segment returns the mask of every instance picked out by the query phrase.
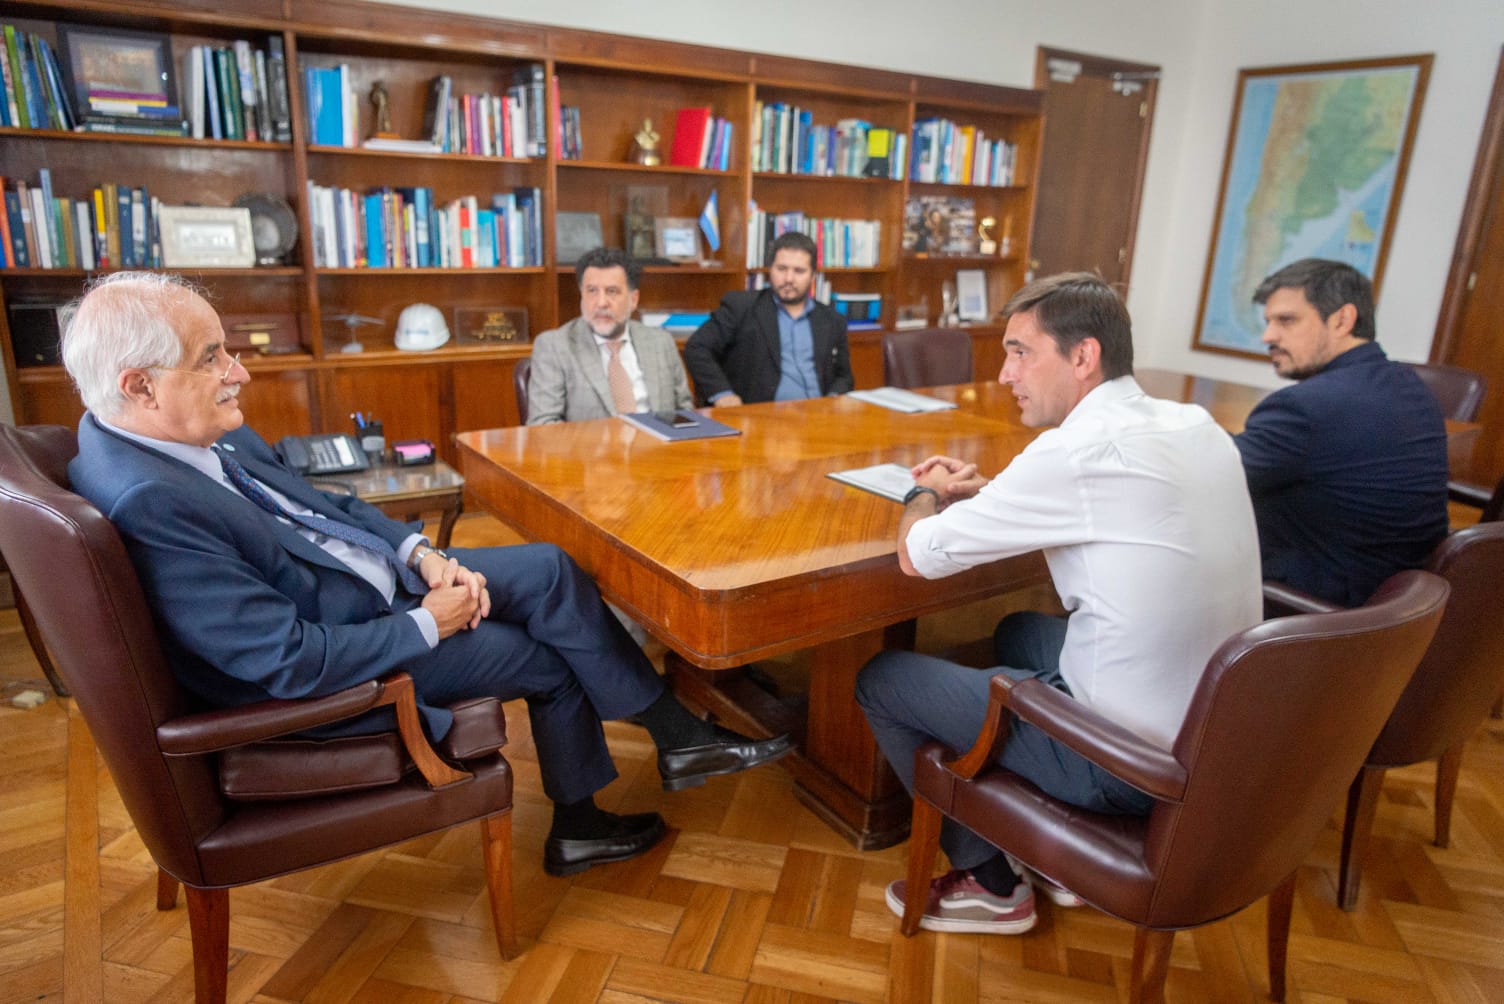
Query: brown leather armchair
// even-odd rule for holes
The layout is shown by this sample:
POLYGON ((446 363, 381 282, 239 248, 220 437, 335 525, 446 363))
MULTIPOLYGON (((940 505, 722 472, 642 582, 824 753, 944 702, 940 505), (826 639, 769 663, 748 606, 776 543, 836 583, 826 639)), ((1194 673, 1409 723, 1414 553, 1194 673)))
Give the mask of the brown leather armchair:
POLYGON ((138 579, 115 528, 96 509, 66 488, 66 463, 77 450, 73 432, 62 427, 0 427, 0 542, 134 823, 159 869, 158 908, 173 908, 179 882, 187 887, 197 1002, 224 1002, 228 945, 228 889, 331 862, 478 819, 482 820, 484 860, 498 947, 504 958, 516 954, 510 871, 513 775, 499 748, 507 741, 501 702, 485 698, 456 705, 454 725, 435 752, 420 728, 411 680, 402 672, 327 696, 215 710, 201 708, 177 683, 165 659, 138 579), (396 711, 396 732, 332 739, 280 738, 390 705, 396 711))
MULTIPOLYGON (((1438 760, 1434 811, 1435 845, 1448 847, 1451 814, 1464 745, 1484 719, 1499 692, 1504 669, 1504 597, 1496 581, 1504 563, 1504 522, 1492 522, 1457 531, 1442 542, 1427 562, 1427 570, 1446 579, 1452 589, 1446 611, 1424 658, 1399 698, 1349 789, 1342 841, 1338 901, 1342 909, 1350 912, 1356 905, 1364 858, 1386 769, 1438 760)), ((1334 609, 1327 603, 1277 583, 1265 583, 1266 606, 1273 611, 1303 613, 1334 609)))
POLYGON ((1446 418, 1454 421, 1471 422, 1475 420, 1486 392, 1486 379, 1481 373, 1463 368, 1444 364, 1426 363, 1406 363, 1421 379, 1437 399, 1446 418))
POLYGON ((903 933, 915 934, 927 895, 943 813, 1105 912, 1135 925, 1131 1000, 1162 1001, 1174 932, 1224 918, 1268 893, 1270 996, 1281 1001, 1295 874, 1431 639, 1446 602, 1448 585, 1430 573, 1411 570, 1386 581, 1369 605, 1355 610, 1265 622, 1233 636, 1212 656, 1172 749, 1156 747, 1040 681, 993 677, 986 723, 974 747, 960 759, 936 742, 916 754, 915 795, 903 933), (1104 816, 1059 802, 995 762, 1010 721, 1010 711, 1157 800, 1147 817, 1104 816))
POLYGON ((969 383, 974 379, 971 336, 963 330, 950 328, 937 328, 888 332, 883 335, 884 381, 887 386, 907 388, 969 383))
POLYGON ((513 374, 515 398, 519 415, 519 425, 527 425, 529 408, 528 403, 529 383, 531 364, 530 358, 523 358, 516 363, 513 374))

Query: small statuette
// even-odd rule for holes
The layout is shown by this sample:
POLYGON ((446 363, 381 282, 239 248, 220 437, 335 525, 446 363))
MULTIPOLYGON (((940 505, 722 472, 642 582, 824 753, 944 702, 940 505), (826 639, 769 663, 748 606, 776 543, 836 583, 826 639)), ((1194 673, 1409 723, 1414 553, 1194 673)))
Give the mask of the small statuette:
POLYGON ((658 132, 653 129, 651 119, 644 119, 643 126, 634 136, 629 158, 632 162, 646 166, 656 166, 662 163, 661 156, 658 146, 660 136, 658 132))
POLYGON ((375 110, 375 131, 372 138, 394 139, 399 138, 393 131, 391 121, 388 94, 382 82, 377 80, 371 87, 369 99, 375 110))

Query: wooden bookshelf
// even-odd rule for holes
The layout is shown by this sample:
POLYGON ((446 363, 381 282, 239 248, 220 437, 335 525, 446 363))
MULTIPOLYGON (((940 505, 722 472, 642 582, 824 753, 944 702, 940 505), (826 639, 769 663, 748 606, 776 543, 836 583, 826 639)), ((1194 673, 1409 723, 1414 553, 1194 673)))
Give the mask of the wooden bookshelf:
MULTIPOLYGON (((983 268, 993 311, 1025 278, 1038 156, 1042 96, 1037 92, 865 68, 345 0, 82 0, 9 3, 0 20, 56 44, 58 23, 167 33, 178 68, 190 47, 280 38, 286 55, 293 136, 289 144, 0 128, 0 179, 34 183, 40 168, 50 169, 55 195, 79 198, 104 182, 144 187, 167 203, 224 206, 247 192, 280 194, 298 214, 299 242, 286 263, 275 267, 187 271, 223 313, 289 313, 301 321, 302 351, 249 359, 252 380, 241 396, 249 421, 268 437, 342 428, 355 409, 381 416, 392 438, 431 438, 451 461, 454 431, 516 423, 511 372, 527 344, 450 344, 426 354, 398 351, 392 335, 400 310, 416 301, 440 306, 454 330, 456 307, 525 307, 531 336, 567 321, 579 310, 572 263, 555 261, 555 212, 595 212, 607 244, 622 244, 630 197, 648 193, 653 214, 696 219, 712 192, 718 197, 721 246, 702 266, 653 266, 645 269, 641 308, 710 311, 724 293, 747 286, 759 272, 746 266, 749 200, 765 210, 881 222, 878 260, 872 267, 828 269, 835 291, 882 294, 884 323, 893 322, 898 305, 926 298, 937 321, 941 285, 960 268, 983 268), (308 183, 356 190, 426 186, 438 204, 463 196, 535 187, 542 197, 542 264, 517 268, 334 268, 314 263, 308 183), (1019 147, 1016 182, 1008 187, 920 184, 903 180, 754 171, 749 144, 759 101, 806 107, 820 125, 856 118, 907 135, 927 115, 970 123, 1019 147), (503 92, 520 68, 541 65, 547 82, 547 152, 535 157, 380 151, 310 144, 302 68, 346 65, 360 106, 362 140, 373 130, 370 85, 382 82, 395 134, 416 139, 423 127, 431 79, 447 74, 456 93, 503 92), (1008 254, 922 258, 901 250, 905 201, 923 193, 973 199, 978 215, 1012 220, 1008 254), (677 113, 686 107, 710 107, 733 131, 727 170, 668 165, 677 113), (663 166, 629 163, 631 139, 648 117, 659 132, 663 166), (559 106, 579 108, 581 158, 561 159, 559 106), (358 329, 361 353, 346 353, 345 312, 378 318, 382 324, 358 329)), ((7 310, 0 310, 0 342, 18 423, 76 423, 83 409, 60 366, 17 366, 7 310)), ((0 269, 0 305, 67 302, 91 275, 80 269, 0 269)), ((853 335, 853 348, 875 358, 875 335, 853 335)), ((859 384, 880 382, 881 370, 864 364, 859 384)))

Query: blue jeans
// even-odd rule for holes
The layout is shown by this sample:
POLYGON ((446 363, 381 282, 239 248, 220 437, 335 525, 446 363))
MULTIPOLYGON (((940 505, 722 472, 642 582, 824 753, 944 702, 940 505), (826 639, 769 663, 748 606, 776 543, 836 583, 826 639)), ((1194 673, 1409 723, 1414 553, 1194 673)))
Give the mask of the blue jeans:
MULTIPOLYGON (((1066 619, 1037 613, 1016 613, 1002 619, 993 638, 998 668, 980 671, 914 652, 886 650, 871 659, 858 676, 855 695, 883 752, 907 790, 913 791, 915 753, 924 743, 937 739, 961 753, 973 746, 984 724, 991 676, 1003 673, 1017 680, 1038 679, 1069 694, 1059 671, 1059 657, 1065 639, 1066 619)), ((1142 815, 1152 806, 1152 799, 1051 738, 1037 728, 1014 717, 998 763, 1030 781, 1051 796, 1080 807, 1103 813, 1142 815)), ((941 845, 955 869, 970 869, 996 856, 998 848, 947 818, 942 826, 941 845)))

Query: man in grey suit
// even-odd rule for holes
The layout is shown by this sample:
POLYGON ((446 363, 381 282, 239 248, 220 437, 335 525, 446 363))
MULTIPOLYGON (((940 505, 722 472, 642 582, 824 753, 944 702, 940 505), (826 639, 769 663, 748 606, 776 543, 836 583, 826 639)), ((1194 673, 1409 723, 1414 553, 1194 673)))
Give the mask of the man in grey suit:
POLYGON ((630 320, 639 302, 640 267, 621 250, 612 248, 597 248, 580 257, 575 269, 581 293, 581 316, 562 327, 543 332, 534 340, 528 390, 528 425, 595 419, 623 413, 673 410, 692 406, 685 372, 673 337, 663 329, 630 320))

